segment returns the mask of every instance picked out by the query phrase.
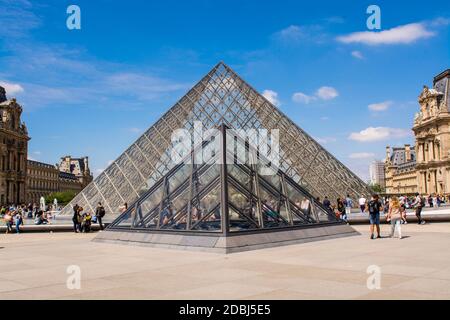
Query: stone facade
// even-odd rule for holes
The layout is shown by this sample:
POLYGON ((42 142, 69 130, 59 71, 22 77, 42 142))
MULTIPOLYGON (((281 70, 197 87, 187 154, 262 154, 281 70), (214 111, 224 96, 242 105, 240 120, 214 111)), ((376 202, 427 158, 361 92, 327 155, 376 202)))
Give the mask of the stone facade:
POLYGON ((433 87, 431 90, 425 85, 419 97, 420 111, 415 117, 413 129, 416 140, 417 166, 416 164, 418 187, 418 191, 422 194, 450 194, 450 102, 450 68, 434 78, 433 87))
POLYGON ((59 172, 54 165, 44 163, 36 161, 28 160, 27 181, 27 202, 35 203, 39 203, 40 197, 42 196, 46 196, 54 192, 58 191, 59 187, 59 172))
MULTIPOLYGON (((28 160, 27 183, 27 201, 33 203, 38 203, 41 196, 47 196, 55 192, 72 192, 79 193, 86 185, 86 181, 90 178, 92 181, 92 176, 86 176, 82 174, 78 176, 71 172, 61 171, 60 165, 53 165, 36 161, 28 160)), ((87 172, 89 172, 89 167, 87 166, 87 172)))
POLYGON ((89 161, 88 157, 77 158, 73 158, 70 156, 66 156, 61 158, 60 164, 58 165, 59 171, 70 174, 74 175, 79 181, 82 184, 83 188, 89 184, 93 179, 93 177, 90 171, 89 165, 89 161))
POLYGON ((392 154, 389 146, 386 147, 385 172, 386 194, 406 195, 411 195, 417 192, 416 158, 416 154, 414 148, 409 145, 405 145, 404 147, 396 147, 392 148, 392 154))
POLYGON ((8 100, 6 96, 6 92, 4 88, 0 86, 0 181, 0 204, 15 203, 21 203, 26 201, 26 182, 28 142, 30 139, 25 124, 21 121, 22 107, 13 99, 8 100))

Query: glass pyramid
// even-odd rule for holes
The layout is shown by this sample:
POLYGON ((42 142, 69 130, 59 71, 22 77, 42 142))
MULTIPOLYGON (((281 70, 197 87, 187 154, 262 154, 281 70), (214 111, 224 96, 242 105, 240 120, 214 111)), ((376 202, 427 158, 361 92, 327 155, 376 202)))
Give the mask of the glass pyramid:
POLYGON ((338 221, 332 213, 326 211, 315 198, 280 170, 273 171, 272 174, 260 174, 262 165, 270 163, 252 144, 250 140, 240 136, 222 124, 219 134, 195 147, 186 157, 157 182, 124 213, 110 225, 109 229, 165 231, 217 232, 224 234, 245 231, 256 231, 264 229, 294 227, 327 223, 337 223, 338 221), (258 161, 241 163, 233 151, 241 147, 247 157, 255 157, 258 161), (194 164, 193 158, 201 154, 210 153, 213 149, 212 155, 200 165, 194 164), (215 139, 220 141, 219 148, 208 148, 215 139))
POLYGON ((93 212, 98 202, 104 204, 108 217, 119 217, 120 207, 125 203, 132 205, 129 211, 113 224, 118 227, 146 228, 196 230, 223 230, 224 220, 231 230, 273 227, 288 225, 315 223, 330 219, 317 202, 312 205, 314 198, 328 196, 331 200, 349 194, 354 198, 371 194, 368 186, 279 110, 243 80, 228 66, 221 61, 119 157, 64 208, 61 214, 70 216, 75 203, 93 212), (171 159, 171 152, 175 146, 171 138, 174 131, 181 128, 195 132, 195 124, 198 120, 207 129, 223 127, 246 130, 256 129, 279 130, 279 162, 276 175, 260 177, 254 174, 255 168, 245 165, 228 163, 225 170, 222 165, 206 164, 201 166, 176 164, 171 159), (167 224, 160 218, 168 209, 173 216, 167 224), (306 208, 306 200, 310 201, 311 209, 307 214, 302 211, 301 202, 306 208), (225 191, 228 201, 223 203, 225 191), (230 214, 222 216, 228 209, 230 214))

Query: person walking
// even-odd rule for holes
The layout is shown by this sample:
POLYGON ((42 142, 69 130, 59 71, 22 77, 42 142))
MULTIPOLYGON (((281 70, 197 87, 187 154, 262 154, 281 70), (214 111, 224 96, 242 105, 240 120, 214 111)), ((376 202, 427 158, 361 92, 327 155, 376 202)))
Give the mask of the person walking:
POLYGON ((344 201, 342 201, 339 197, 337 200, 337 209, 339 213, 340 219, 346 223, 348 223, 346 211, 346 207, 345 206, 344 201))
POLYGON ((412 205, 415 209, 416 216, 418 220, 418 224, 420 225, 425 224, 425 222, 421 217, 422 208, 425 207, 426 203, 425 198, 421 197, 419 193, 416 193, 416 197, 412 205))
POLYGON ((79 227, 80 223, 80 209, 82 209, 78 204, 74 204, 76 205, 73 208, 73 217, 72 217, 74 232, 77 233, 78 233, 80 229, 79 227))
POLYGON ((402 213, 401 215, 402 208, 399 200, 397 197, 393 197, 393 198, 390 204, 388 218, 390 220, 391 226, 391 230, 390 237, 394 237, 395 233, 395 230, 397 230, 399 239, 402 239, 401 227, 402 213))
POLYGON ((16 229, 16 233, 19 234, 20 232, 20 226, 23 225, 23 216, 21 211, 17 211, 13 218, 14 218, 15 227, 16 229))
POLYGON ((100 230, 103 230, 104 228, 104 226, 102 222, 102 218, 104 217, 106 213, 104 208, 100 202, 98 202, 95 215, 96 215, 96 219, 100 227, 100 230))
POLYGON ((433 198, 431 194, 430 194, 428 198, 428 203, 430 208, 434 207, 433 206, 433 198))
POLYGON ((13 220, 12 214, 10 210, 6 209, 5 213, 3 217, 6 227, 6 232, 4 233, 9 234, 7 233, 12 232, 12 218, 13 220))
POLYGON ((349 194, 347 194, 347 196, 345 200, 345 213, 348 219, 348 215, 352 214, 351 213, 351 212, 353 205, 353 200, 351 198, 349 194))
POLYGON ((359 199, 358 202, 360 207, 361 213, 364 213, 366 209, 366 202, 367 202, 366 198, 362 195, 359 199))
POLYGON ((378 194, 374 194, 372 197, 371 201, 367 204, 366 209, 369 213, 370 227, 370 232, 371 234, 370 239, 375 239, 374 233, 374 229, 376 228, 377 234, 377 238, 381 238, 380 229, 380 210, 382 210, 383 206, 383 205, 379 199, 379 198, 378 194))

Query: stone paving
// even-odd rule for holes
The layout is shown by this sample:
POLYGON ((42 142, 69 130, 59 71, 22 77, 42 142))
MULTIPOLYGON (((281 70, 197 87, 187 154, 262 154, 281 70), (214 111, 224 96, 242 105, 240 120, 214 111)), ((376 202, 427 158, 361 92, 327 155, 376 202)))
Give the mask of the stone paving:
MULTIPOLYGON (((450 299, 450 223, 435 223, 422 226, 411 224, 404 226, 403 234, 407 237, 401 240, 386 238, 375 240, 368 239, 367 226, 354 226, 362 235, 358 236, 225 255, 221 254, 128 246, 91 242, 95 234, 51 233, 37 233, 0 235, 0 299, 257 299, 450 299), (81 290, 71 290, 67 288, 67 268, 70 264, 81 267, 81 290), (368 290, 366 283, 368 276, 367 269, 371 264, 381 267, 381 290, 368 290)), ((383 225, 383 235, 387 235, 390 226, 383 225)))

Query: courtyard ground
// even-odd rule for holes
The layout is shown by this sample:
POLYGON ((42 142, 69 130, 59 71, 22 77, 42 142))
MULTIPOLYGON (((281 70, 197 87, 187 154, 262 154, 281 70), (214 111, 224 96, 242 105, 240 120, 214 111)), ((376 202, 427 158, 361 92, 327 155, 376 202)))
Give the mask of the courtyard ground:
MULTIPOLYGON (((403 226, 404 240, 385 238, 371 241, 368 237, 367 226, 361 225, 354 226, 362 235, 345 238, 224 255, 220 254, 129 246, 91 242, 95 234, 51 233, 0 234, 0 299, 322 299, 450 299, 450 223, 432 223, 422 226, 411 224, 403 226), (369 290, 366 283, 369 276, 366 269, 373 264, 381 268, 381 289, 369 290), (68 289, 66 283, 68 277, 67 268, 72 265, 79 266, 81 271, 81 289, 68 289)), ((388 234, 389 226, 383 224, 383 236, 388 234)))

